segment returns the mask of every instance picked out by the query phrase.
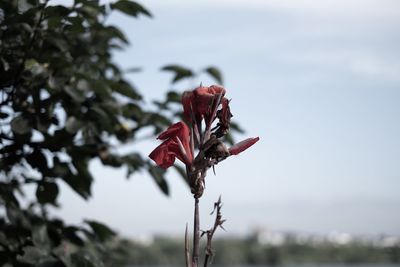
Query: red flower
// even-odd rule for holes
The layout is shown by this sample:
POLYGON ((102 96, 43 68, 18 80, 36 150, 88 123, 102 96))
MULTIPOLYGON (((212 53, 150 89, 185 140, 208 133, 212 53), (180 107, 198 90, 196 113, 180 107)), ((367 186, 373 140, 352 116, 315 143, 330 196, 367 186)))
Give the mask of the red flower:
POLYGON ((175 161, 175 158, 177 158, 187 165, 193 161, 193 156, 192 151, 190 147, 190 132, 188 126, 183 122, 179 122, 172 125, 165 131, 159 135, 157 139, 163 140, 165 141, 161 144, 150 153, 149 157, 154 160, 157 165, 165 169, 173 165, 175 161))
POLYGON ((229 149, 230 155, 236 155, 242 152, 254 144, 258 141, 259 141, 259 137, 255 137, 257 138, 249 138, 242 141, 234 145, 229 149))
POLYGON ((182 98, 182 102, 184 110, 184 115, 187 120, 190 121, 196 120, 199 123, 203 117, 208 126, 215 118, 215 114, 213 114, 213 108, 217 108, 224 96, 226 91, 223 87, 212 85, 214 86, 207 87, 201 86, 192 91, 188 91, 184 92, 182 98), (218 103, 215 101, 219 101, 218 103))
POLYGON ((230 122, 232 116, 229 105, 229 100, 224 97, 226 91, 223 87, 212 85, 214 86, 206 87, 201 86, 192 91, 187 91, 182 94, 182 101, 185 117, 191 124, 191 129, 183 122, 179 122, 171 126, 165 131, 159 135, 158 139, 164 140, 161 144, 150 153, 149 157, 159 166, 165 169, 173 165, 176 158, 196 171, 204 172, 204 166, 214 165, 223 160, 230 155, 236 155, 242 152, 257 142, 259 138, 250 138, 236 144, 229 149, 225 147, 220 139, 229 132, 230 122), (194 148, 195 144, 199 150, 201 157, 197 157, 194 163, 194 148), (203 118, 206 125, 205 130, 201 127, 203 118), (212 123, 218 118, 218 122, 212 129, 212 123))

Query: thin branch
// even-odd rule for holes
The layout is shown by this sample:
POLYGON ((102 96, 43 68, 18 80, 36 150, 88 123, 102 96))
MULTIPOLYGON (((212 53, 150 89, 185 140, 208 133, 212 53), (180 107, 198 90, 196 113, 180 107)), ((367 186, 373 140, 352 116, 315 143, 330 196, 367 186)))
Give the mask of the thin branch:
POLYGON ((213 227, 209 230, 202 233, 202 235, 206 234, 207 236, 207 244, 205 250, 205 254, 204 267, 207 267, 214 253, 213 254, 212 243, 212 239, 216 230, 219 227, 225 230, 222 225, 226 220, 222 219, 222 215, 221 211, 222 207, 221 196, 220 196, 217 202, 214 203, 214 210, 210 213, 213 214, 216 210, 216 216, 215 221, 213 227))

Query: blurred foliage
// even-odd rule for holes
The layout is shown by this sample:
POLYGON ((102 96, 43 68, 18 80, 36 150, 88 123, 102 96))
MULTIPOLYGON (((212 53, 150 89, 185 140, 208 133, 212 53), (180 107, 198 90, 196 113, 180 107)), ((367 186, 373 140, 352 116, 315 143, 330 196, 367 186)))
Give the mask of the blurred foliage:
MULTIPOLYGON (((9 0, 0 2, 0 202, 0 266, 110 266, 110 256, 104 243, 115 235, 114 231, 99 222, 88 220, 78 226, 71 226, 59 219, 52 218, 48 213, 48 207, 59 207, 58 198, 61 183, 65 183, 82 198, 87 199, 91 196, 91 188, 94 178, 88 168, 90 162, 95 159, 101 161, 103 165, 127 168, 127 176, 140 171, 148 172, 164 194, 169 194, 168 184, 165 179, 165 172, 153 166, 145 155, 136 150, 123 155, 117 151, 121 145, 138 140, 143 131, 152 133, 151 137, 168 127, 172 121, 181 117, 180 104, 180 93, 174 90, 169 91, 163 101, 155 101, 152 111, 147 107, 140 93, 125 77, 128 72, 139 71, 136 67, 124 72, 112 59, 112 52, 123 48, 129 41, 119 28, 105 22, 111 12, 121 12, 126 15, 151 17, 151 13, 143 6, 133 1, 121 0, 110 3, 101 3, 97 0, 75 0, 70 6, 54 5, 45 0, 9 0), (28 186, 35 189, 36 194, 27 198, 23 191, 28 186)), ((174 75, 173 82, 196 77, 197 73, 178 65, 170 65, 163 68, 174 75)), ((221 84, 223 75, 214 66, 202 70, 221 84)))
MULTIPOLYGON (((289 239, 279 245, 264 244, 259 242, 253 238, 227 238, 223 239, 216 239, 213 245, 215 252, 215 256, 212 261, 213 266, 283 266, 287 265, 291 266, 313 264, 317 265, 332 264, 360 264, 375 263, 396 264, 400 264, 400 243, 389 246, 381 246, 377 245, 372 242, 359 241, 353 241, 346 244, 339 244, 328 241, 310 242, 298 242, 289 239)), ((113 256, 116 266, 153 266, 157 265, 180 266, 184 266, 184 259, 182 255, 183 247, 183 240, 164 237, 157 237, 149 242, 140 242, 129 240, 116 240, 108 244, 109 250, 113 256)))

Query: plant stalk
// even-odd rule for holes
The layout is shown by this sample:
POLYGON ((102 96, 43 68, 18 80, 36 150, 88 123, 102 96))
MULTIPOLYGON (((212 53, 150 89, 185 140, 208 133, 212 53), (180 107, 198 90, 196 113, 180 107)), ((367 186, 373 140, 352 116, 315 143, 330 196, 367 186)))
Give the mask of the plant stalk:
POLYGON ((197 197, 195 197, 195 202, 194 221, 194 225, 193 244, 192 265, 192 267, 198 267, 199 255, 200 232, 200 226, 199 228, 200 223, 199 210, 199 198, 197 197))

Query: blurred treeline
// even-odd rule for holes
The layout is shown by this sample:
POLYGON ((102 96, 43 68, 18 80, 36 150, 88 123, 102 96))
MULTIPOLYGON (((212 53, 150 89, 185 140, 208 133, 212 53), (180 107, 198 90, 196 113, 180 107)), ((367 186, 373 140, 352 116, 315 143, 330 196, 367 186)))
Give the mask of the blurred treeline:
MULTIPOLYGON (((339 244, 325 240, 317 243, 309 242, 297 242, 293 239, 289 239, 279 245, 264 244, 259 242, 253 238, 221 238, 215 240, 213 246, 215 250, 215 255, 213 259, 213 265, 222 266, 263 265, 310 264, 348 264, 371 263, 391 263, 396 264, 400 263, 400 245, 399 243, 388 246, 382 246, 374 244, 374 242, 367 242, 359 240, 355 240, 345 244, 339 244)), ((145 265, 159 265, 184 266, 183 243, 183 239, 163 237, 156 237, 150 242, 139 242, 127 239, 115 241, 110 244, 110 254, 117 266, 145 265)))

